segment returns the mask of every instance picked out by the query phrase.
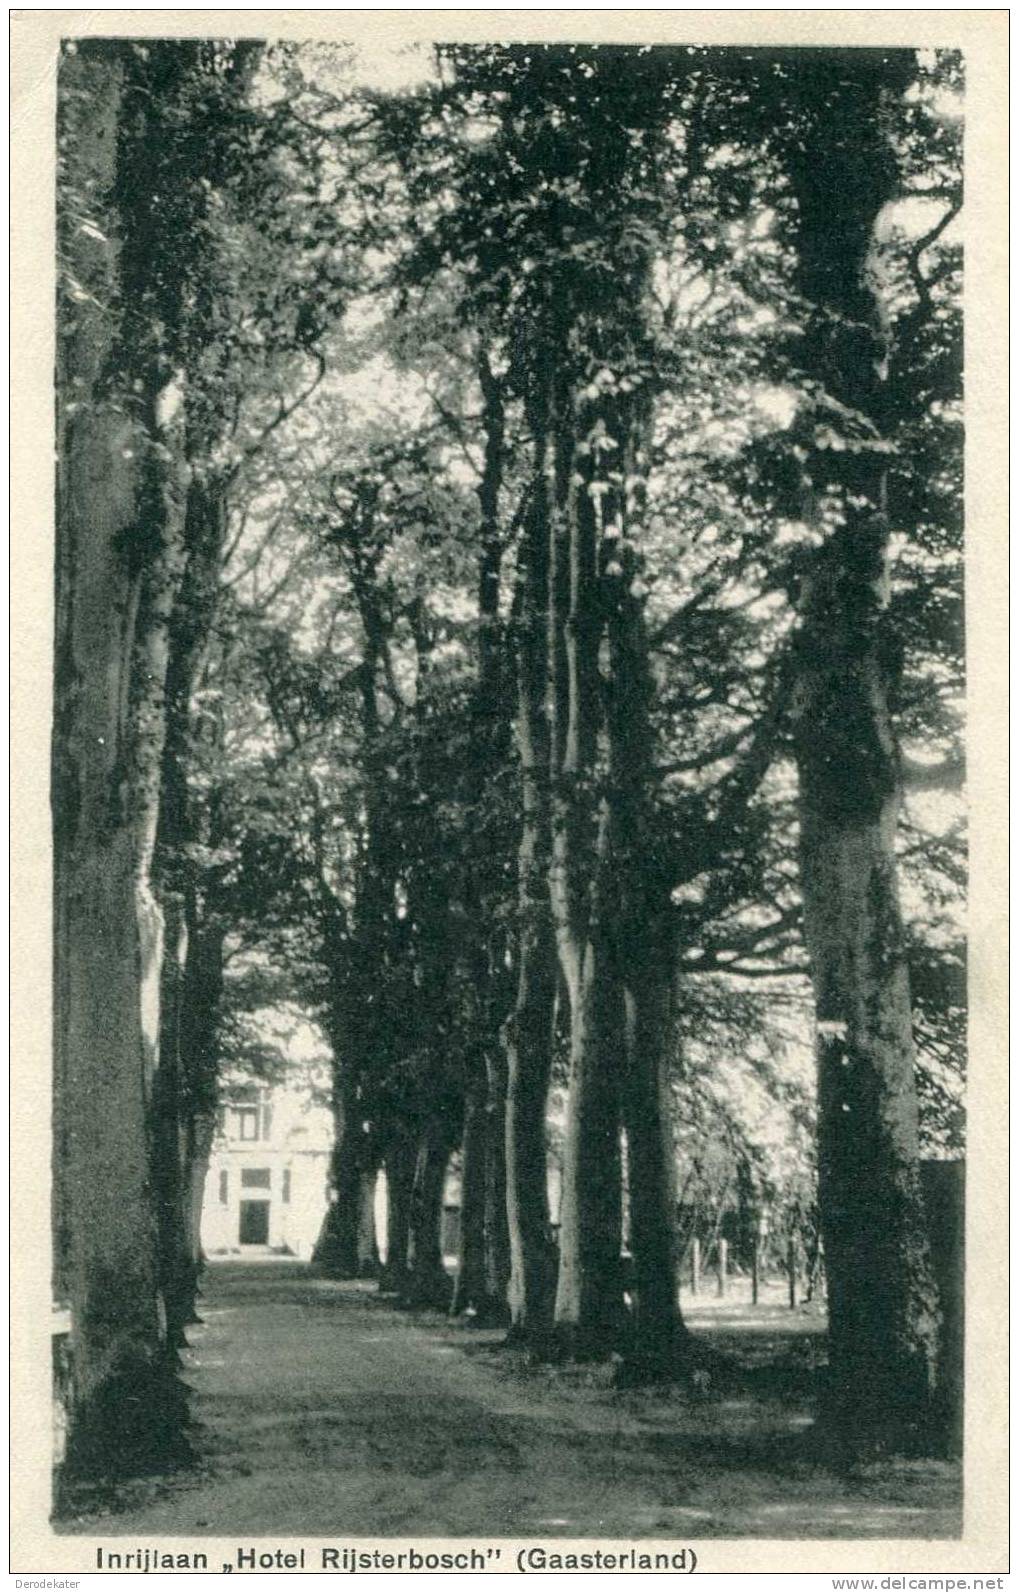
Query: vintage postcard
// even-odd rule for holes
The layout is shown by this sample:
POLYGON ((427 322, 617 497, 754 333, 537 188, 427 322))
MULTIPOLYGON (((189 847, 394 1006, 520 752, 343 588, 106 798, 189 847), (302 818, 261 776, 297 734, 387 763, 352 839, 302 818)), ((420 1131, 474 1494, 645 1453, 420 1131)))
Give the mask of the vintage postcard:
POLYGON ((81 1573, 866 1573, 896 1587, 947 1574, 998 1587, 1006 1569, 1005 218, 1006 11, 17 11, 12 13, 13 139, 13 1574, 74 1587, 81 1573))

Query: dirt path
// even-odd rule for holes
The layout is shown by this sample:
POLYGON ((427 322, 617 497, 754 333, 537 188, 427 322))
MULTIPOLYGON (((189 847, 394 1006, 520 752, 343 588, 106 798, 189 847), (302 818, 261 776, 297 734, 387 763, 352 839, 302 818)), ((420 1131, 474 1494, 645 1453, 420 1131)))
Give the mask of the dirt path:
POLYGON ((622 1394, 606 1386, 604 1375, 571 1376, 524 1371, 482 1337, 439 1320, 410 1318, 379 1303, 370 1287, 316 1281, 294 1263, 256 1266, 218 1265, 209 1270, 202 1326, 193 1330, 185 1374, 193 1392, 201 1466, 196 1473, 138 1491, 115 1513, 77 1518, 63 1530, 164 1537, 202 1534, 264 1536, 589 1535, 619 1538, 946 1536, 959 1532, 956 1468, 934 1464, 876 1468, 850 1484, 805 1461, 799 1440, 810 1414, 786 1400, 710 1399, 697 1403, 658 1391, 622 1394))

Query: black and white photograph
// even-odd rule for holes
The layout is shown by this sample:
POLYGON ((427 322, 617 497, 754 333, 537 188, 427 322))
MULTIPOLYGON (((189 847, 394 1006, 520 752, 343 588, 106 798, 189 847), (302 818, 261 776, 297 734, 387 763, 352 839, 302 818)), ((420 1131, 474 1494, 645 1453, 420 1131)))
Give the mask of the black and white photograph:
MULTIPOLYGON (((778 26, 726 36, 722 12, 626 12, 644 31, 596 34, 582 13, 50 13, 52 186, 31 198, 51 242, 52 360, 32 356, 53 435, 34 438, 53 542, 38 548, 50 674, 37 674, 34 733, 49 761, 34 803, 49 869, 37 960, 53 1080, 17 1081, 47 1206, 31 1315, 45 1435, 47 1559, 26 1550, 12 1571, 623 1571, 684 1573, 736 1564, 712 1543, 768 1541, 763 1569, 825 1570, 810 1545, 928 1546, 902 1565, 1006 1571, 1004 1539, 965 1560, 975 1383, 1000 1388, 1001 1367, 966 1345, 979 1271, 979 1310, 1005 1313, 1004 1256, 974 1251, 1004 1175, 968 1134, 974 1021, 1005 1042, 970 894, 971 409, 994 412, 996 374, 969 360, 973 224, 965 27, 957 45, 928 12, 897 16, 896 42, 868 41, 864 12, 800 41, 778 26)), ((1003 1455, 1005 1406, 977 1425, 1003 1455)), ((1003 51, 1007 13, 982 14, 1003 51)))

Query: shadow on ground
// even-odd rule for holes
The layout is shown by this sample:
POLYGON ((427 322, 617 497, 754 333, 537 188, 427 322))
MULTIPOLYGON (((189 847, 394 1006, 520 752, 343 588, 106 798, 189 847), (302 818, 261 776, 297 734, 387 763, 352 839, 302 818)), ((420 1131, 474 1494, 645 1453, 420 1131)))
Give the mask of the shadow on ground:
POLYGON ((104 1535, 455 1536, 514 1536, 855 1538, 952 1537, 961 1531, 960 1473, 954 1463, 890 1462, 841 1476, 819 1464, 813 1450, 811 1390, 820 1353, 821 1323, 745 1320, 745 1312, 692 1314, 691 1325, 747 1369, 740 1391, 693 1397, 667 1389, 615 1390, 605 1369, 564 1371, 528 1366, 522 1356, 496 1352, 500 1334, 475 1332, 436 1316, 408 1316, 379 1301, 370 1285, 319 1281, 297 1263, 224 1264, 209 1267, 200 1327, 193 1329, 183 1371, 192 1392, 198 1467, 191 1473, 121 1489, 115 1498, 84 1500, 59 1530, 104 1535))

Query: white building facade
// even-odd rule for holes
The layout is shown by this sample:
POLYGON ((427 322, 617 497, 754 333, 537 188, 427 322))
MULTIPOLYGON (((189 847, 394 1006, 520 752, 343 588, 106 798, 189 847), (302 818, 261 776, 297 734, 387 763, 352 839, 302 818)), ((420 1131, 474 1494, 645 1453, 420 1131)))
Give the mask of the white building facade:
POLYGON ((204 1193, 201 1226, 202 1251, 210 1259, 277 1253, 309 1259, 321 1228, 328 1200, 329 1161, 333 1137, 332 1113, 312 1087, 302 1089, 294 1084, 274 1087, 241 1079, 223 1085, 217 1126, 204 1193))

